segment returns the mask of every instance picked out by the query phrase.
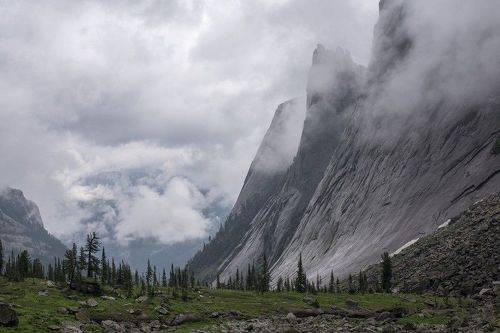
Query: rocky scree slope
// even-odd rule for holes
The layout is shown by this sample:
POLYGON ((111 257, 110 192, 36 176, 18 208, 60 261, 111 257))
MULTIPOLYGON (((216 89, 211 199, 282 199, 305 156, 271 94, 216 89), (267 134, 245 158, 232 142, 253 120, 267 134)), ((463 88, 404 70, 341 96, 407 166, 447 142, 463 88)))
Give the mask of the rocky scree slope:
POLYGON ((64 255, 66 248, 58 239, 48 233, 44 226, 38 207, 34 202, 26 199, 22 191, 16 189, 8 188, 0 191, 0 237, 7 255, 13 249, 15 253, 25 249, 29 252, 31 256, 39 258, 46 262, 50 261, 54 256, 61 257, 64 255))
MULTIPOLYGON (((392 252, 411 240, 434 231, 438 226, 476 201, 500 189, 500 158, 496 147, 500 133, 500 78, 481 86, 480 81, 484 74, 476 66, 467 73, 481 89, 468 96, 470 85, 454 86, 463 82, 454 77, 463 65, 456 53, 468 53, 468 47, 453 49, 453 42, 444 66, 441 57, 424 66, 422 61, 429 47, 439 48, 444 43, 433 43, 431 36, 411 29, 416 16, 421 21, 429 20, 429 27, 436 21, 426 11, 418 11, 423 2, 398 1, 381 1, 380 19, 375 28, 372 60, 366 72, 352 61, 344 50, 329 51, 320 46, 314 51, 307 92, 306 115, 296 156, 287 171, 274 179, 272 187, 264 185, 253 187, 257 192, 266 189, 263 196, 253 200, 245 184, 243 191, 252 210, 240 219, 241 202, 237 203, 225 226, 212 242, 189 263, 189 268, 203 278, 211 281, 218 272, 224 280, 253 261, 259 261, 265 251, 270 260, 273 280, 280 276, 293 276, 300 252, 309 276, 322 275, 325 279, 332 270, 336 276, 345 276, 378 261, 383 251, 392 252)), ((488 28, 470 30, 469 38, 479 44, 497 40, 499 36, 488 28)))
MULTIPOLYGON (((500 254, 500 195, 496 194, 474 204, 459 215, 451 219, 431 235, 422 238, 392 257, 394 283, 395 287, 404 292, 412 292, 431 291, 445 295, 462 296, 477 294, 483 289, 493 289, 493 282, 499 280, 500 254)), ((366 271, 370 284, 377 285, 381 270, 381 264, 370 266, 366 271)))

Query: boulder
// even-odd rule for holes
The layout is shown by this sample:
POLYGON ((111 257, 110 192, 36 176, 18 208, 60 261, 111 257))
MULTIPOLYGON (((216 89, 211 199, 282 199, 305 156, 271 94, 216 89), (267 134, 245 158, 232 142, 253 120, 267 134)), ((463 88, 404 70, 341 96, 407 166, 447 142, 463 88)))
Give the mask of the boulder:
POLYGON ((13 327, 18 325, 19 324, 19 320, 17 314, 8 304, 4 303, 0 303, 0 326, 9 327, 13 327))
POLYGON ((69 313, 68 309, 64 307, 60 307, 57 309, 57 313, 65 315, 69 313))
POLYGON ((293 313, 289 312, 286 317, 286 319, 287 321, 292 323, 296 321, 297 319, 297 318, 293 313))
POLYGON ((156 308, 155 306, 155 311, 160 314, 162 315, 166 315, 170 312, 167 309, 161 306, 157 306, 156 308))
POLYGON ((148 297, 144 295, 142 296, 141 296, 137 298, 136 298, 135 302, 138 303, 143 303, 148 300, 148 297))
POLYGON ((295 309, 291 311, 290 312, 294 315, 299 318, 312 317, 318 316, 324 313, 320 308, 315 308, 311 309, 295 309))
POLYGON ((494 296, 494 294, 492 290, 493 289, 488 288, 484 288, 480 290, 479 295, 480 296, 494 296))
POLYGON ((53 281, 49 280, 46 281, 46 286, 50 288, 52 288, 56 287, 56 285, 53 281))
POLYGON ((196 322, 201 320, 202 319, 198 316, 194 314, 186 313, 188 314, 179 314, 174 317, 170 323, 170 325, 175 326, 181 325, 185 323, 192 322, 196 322))
POLYGON ((101 296, 102 299, 111 301, 115 301, 116 299, 117 298, 110 296, 105 295, 101 296))
POLYGON ((92 295, 99 296, 102 294, 102 290, 100 284, 96 281, 74 281, 70 283, 70 289, 78 291, 87 294, 92 295))
POLYGON ((69 307, 65 309, 67 310, 69 314, 75 314, 80 311, 80 308, 78 307, 69 307))
POLYGON ((42 291, 40 291, 38 292, 38 296, 42 296, 44 297, 48 296, 48 291, 46 290, 42 291))
POLYGON ((351 299, 347 299, 345 303, 348 310, 349 309, 357 309, 359 308, 359 304, 355 301, 351 299))
POLYGON ((125 332, 125 328, 116 322, 111 320, 105 320, 101 322, 104 332, 114 333, 117 332, 125 332))
POLYGON ((91 298, 92 299, 89 299, 86 301, 86 305, 90 307, 95 307, 99 304, 98 303, 95 299, 91 298))
POLYGON ((77 322, 66 321, 61 324, 60 332, 63 333, 82 333, 81 327, 81 323, 77 322))
POLYGON ((75 313, 75 319, 79 321, 80 322, 89 322, 90 320, 90 319, 86 313, 81 311, 75 313))

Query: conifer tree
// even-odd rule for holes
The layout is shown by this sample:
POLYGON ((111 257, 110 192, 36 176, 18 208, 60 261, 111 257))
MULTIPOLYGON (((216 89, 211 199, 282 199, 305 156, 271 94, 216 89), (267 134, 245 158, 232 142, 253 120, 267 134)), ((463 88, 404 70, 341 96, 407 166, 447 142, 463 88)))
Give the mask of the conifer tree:
POLYGON ((0 240, 0 276, 4 275, 3 274, 4 266, 4 252, 3 245, 1 239, 0 240))
POLYGON ((220 278, 220 274, 217 274, 216 283, 216 289, 221 289, 222 285, 221 284, 220 278))
POLYGON ((331 270, 329 283, 328 290, 329 293, 334 293, 335 291, 335 281, 333 273, 333 270, 331 270))
POLYGON ((153 268, 153 286, 157 287, 158 284, 157 273, 156 265, 154 265, 153 268))
POLYGON ((114 287, 116 285, 117 281, 117 274, 115 262, 113 257, 112 259, 111 268, 111 283, 114 287))
POLYGON ((73 243, 73 245, 72 249, 70 249, 66 250, 64 259, 63 260, 63 268, 66 275, 70 283, 74 281, 76 276, 77 264, 77 259, 76 244, 73 243))
POLYGON ((339 279, 337 276, 336 283, 336 293, 339 294, 341 293, 341 288, 339 279))
POLYGON ((165 269, 163 269, 162 278, 162 287, 166 287, 168 282, 167 283, 167 278, 165 269))
POLYGON ((92 277, 96 277, 96 273, 98 273, 99 265, 99 260, 96 256, 96 254, 99 250, 100 244, 100 240, 96 233, 92 232, 92 233, 88 234, 87 237, 85 249, 87 256, 87 277, 91 278, 92 277))
POLYGON ((104 284, 108 283, 108 271, 109 269, 107 265, 107 260, 105 252, 105 248, 103 246, 102 250, 101 259, 101 282, 104 284))
POLYGON ((282 292, 284 288, 284 281, 282 277, 280 276, 278 279, 276 287, 276 291, 278 292, 282 292))
POLYGON ((82 247, 80 247, 80 251, 79 262, 78 267, 79 265, 80 274, 81 276, 81 271, 85 270, 85 269, 87 266, 87 262, 86 258, 85 249, 82 247))
POLYGON ((22 250, 18 260, 18 271, 19 277, 21 281, 28 277, 29 277, 30 269, 30 257, 27 250, 22 250))
POLYGON ((153 282, 153 271, 149 258, 147 264, 146 279, 146 283, 147 291, 150 296, 154 296, 154 288, 152 284, 153 282))
POLYGON ((136 286, 139 286, 140 281, 139 276, 139 274, 137 270, 135 270, 134 278, 134 282, 136 286))
POLYGON ((176 276, 175 278, 175 273, 174 268, 172 263, 171 265, 169 277, 169 287, 173 287, 175 286, 176 276))
POLYGON ((392 266, 391 259, 388 253, 384 252, 382 256, 382 269, 381 278, 382 290, 385 292, 390 292, 391 288, 392 274, 392 266))
POLYGON ((353 281, 352 274, 349 274, 348 281, 348 290, 350 294, 351 292, 351 294, 355 292, 355 289, 353 281))
POLYGON ((301 293, 306 292, 307 288, 307 277, 304 271, 302 263, 302 257, 300 252, 299 259, 297 266, 297 274, 295 282, 295 289, 296 291, 301 293))
POLYGON ((265 292, 269 291, 270 283, 270 274, 269 267, 266 254, 264 252, 263 258, 263 262, 261 268, 259 279, 259 288, 260 292, 265 292))

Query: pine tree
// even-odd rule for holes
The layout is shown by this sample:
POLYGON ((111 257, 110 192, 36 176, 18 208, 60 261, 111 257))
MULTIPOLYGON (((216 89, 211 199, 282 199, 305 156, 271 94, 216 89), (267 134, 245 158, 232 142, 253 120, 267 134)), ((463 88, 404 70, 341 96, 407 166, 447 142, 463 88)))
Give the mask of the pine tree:
POLYGON ((175 278, 175 273, 174 268, 172 263, 171 265, 169 277, 169 287, 173 287, 175 286, 176 276, 175 278))
POLYGON ((4 254, 3 245, 1 239, 0 240, 0 276, 4 275, 3 274, 4 266, 4 254))
POLYGON ((388 253, 386 251, 382 256, 382 269, 381 278, 382 290, 385 292, 390 292, 391 288, 392 274, 392 266, 391 259, 388 253))
POLYGON ((222 285, 221 286, 220 276, 221 275, 217 274, 216 283, 216 289, 221 289, 222 285))
POLYGON ((336 293, 339 294, 341 293, 341 288, 339 279, 337 276, 336 283, 336 293))
POLYGON ((167 278, 165 269, 163 269, 162 278, 162 287, 166 287, 168 282, 167 283, 167 278))
POLYGON ((117 283, 117 274, 115 262, 113 256, 111 264, 111 283, 114 287, 117 283))
POLYGON ((157 273, 156 265, 154 265, 153 268, 153 286, 155 286, 155 288, 156 288, 158 284, 157 273))
POLYGON ((92 231, 92 233, 87 235, 87 239, 85 249, 87 256, 87 277, 91 278, 92 277, 96 277, 96 273, 98 273, 99 265, 99 260, 95 255, 99 250, 100 244, 100 240, 96 233, 92 231))
POLYGON ((307 288, 307 277, 304 271, 302 263, 302 257, 300 252, 299 259, 297 266, 297 274, 295 282, 295 289, 296 291, 301 293, 306 292, 307 288))
POLYGON ((150 296, 154 296, 154 287, 152 286, 153 280, 153 270, 150 263, 150 261, 148 258, 147 264, 146 279, 146 283, 147 291, 150 296))
POLYGON ((29 277, 30 269, 30 257, 27 250, 23 250, 20 255, 18 261, 18 271, 19 277, 21 281, 28 277, 29 277))
POLYGON ((139 274, 137 270, 135 270, 134 277, 134 282, 136 286, 139 286, 140 281, 139 274))
POLYGON ((348 281, 348 290, 350 294, 351 292, 351 294, 355 292, 355 289, 353 281, 352 274, 349 274, 348 281))
POLYGON ((269 267, 266 254, 264 252, 263 258, 263 262, 261 268, 259 279, 260 283, 259 284, 259 288, 260 292, 265 292, 269 291, 270 283, 270 276, 269 267))
POLYGON ((284 287, 283 288, 284 284, 284 281, 282 277, 280 276, 278 279, 276 287, 276 291, 278 292, 282 292, 284 287))
POLYGON ((333 273, 333 269, 330 274, 330 278, 329 282, 328 291, 330 293, 334 293, 335 291, 335 281, 333 273))
POLYGON ((81 271, 85 270, 86 266, 87 268, 87 263, 85 251, 83 247, 81 247, 80 250, 79 262, 78 266, 79 266, 80 275, 81 275, 81 271))
POLYGON ((73 282, 76 276, 77 264, 77 259, 76 244, 73 244, 73 245, 72 249, 70 249, 66 250, 64 259, 63 260, 63 269, 70 283, 73 282))
POLYGON ((105 248, 103 246, 102 250, 101 259, 101 281, 104 285, 105 284, 108 282, 108 271, 109 269, 107 265, 107 260, 105 252, 105 248))

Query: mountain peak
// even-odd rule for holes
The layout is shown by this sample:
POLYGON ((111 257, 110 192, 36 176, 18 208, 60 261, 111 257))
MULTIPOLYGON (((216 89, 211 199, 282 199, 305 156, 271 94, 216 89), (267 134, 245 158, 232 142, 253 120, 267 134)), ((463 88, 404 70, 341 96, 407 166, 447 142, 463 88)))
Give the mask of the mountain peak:
POLYGON ((37 205, 33 202, 27 199, 22 191, 18 189, 8 187, 0 191, 0 211, 6 215, 19 222, 26 224, 34 224, 43 226, 43 222, 37 205))

